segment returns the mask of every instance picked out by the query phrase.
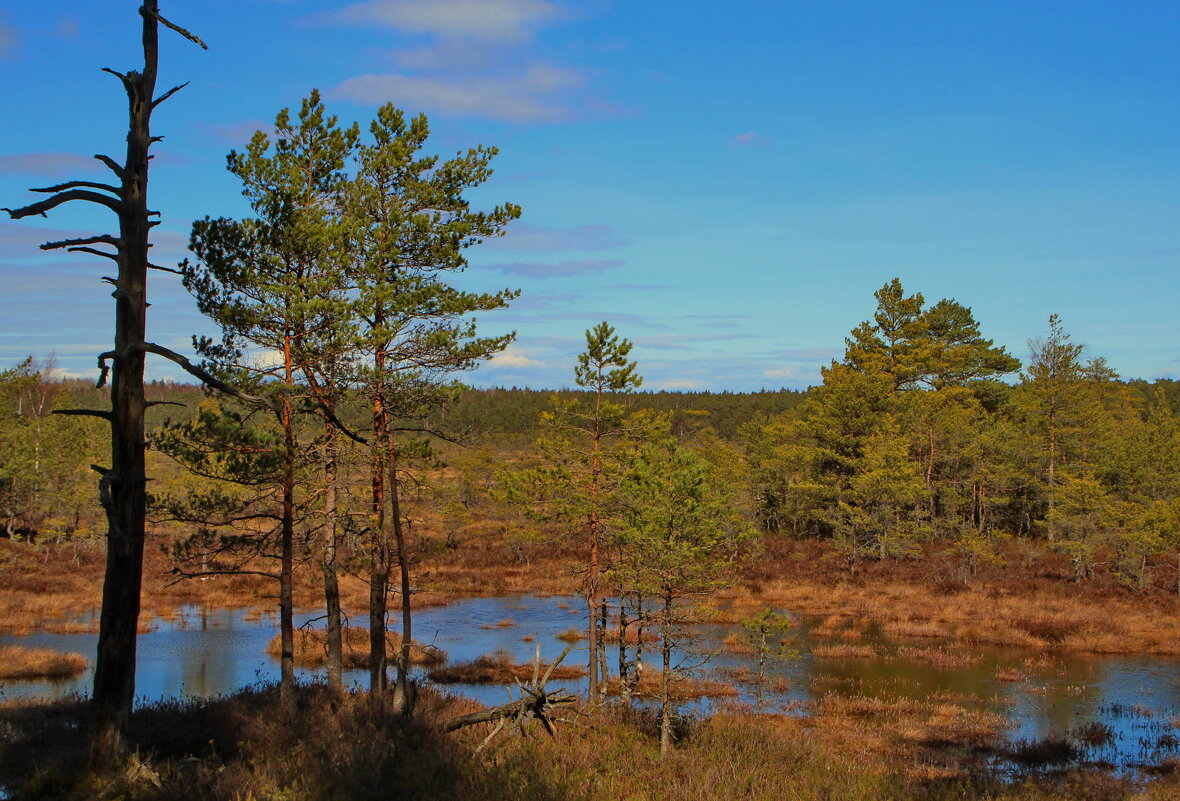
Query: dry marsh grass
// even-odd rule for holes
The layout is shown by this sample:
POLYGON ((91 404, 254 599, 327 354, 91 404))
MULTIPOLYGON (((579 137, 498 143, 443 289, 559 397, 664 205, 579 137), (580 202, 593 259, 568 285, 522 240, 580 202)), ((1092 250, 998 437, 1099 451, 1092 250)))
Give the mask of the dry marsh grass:
POLYGON ((556 635, 556 639, 566 642, 575 643, 587 638, 586 632, 581 629, 575 627, 571 627, 556 635))
MULTIPOLYGON (((431 681, 442 684, 513 684, 516 680, 525 681, 531 679, 536 668, 530 663, 517 664, 513 662, 511 656, 506 653, 499 652, 482 656, 470 662, 460 663, 430 670, 427 674, 431 681)), ((588 674, 586 669, 574 666, 561 664, 553 667, 550 676, 550 680, 567 680, 580 678, 588 674)), ((539 669, 542 675, 550 669, 550 665, 542 664, 539 669)))
MULTIPOLYGON (((621 635, 619 627, 608 627, 603 633, 602 640, 606 643, 619 643, 621 635)), ((640 633, 637 627, 633 626, 629 626, 626 631, 626 644, 633 645, 640 643, 640 633)), ((642 642, 647 643, 657 642, 661 639, 659 633, 648 628, 644 628, 642 634, 642 642)))
POLYGON ((977 770, 972 751, 989 752, 996 733, 995 721, 954 706, 867 702, 861 699, 825 702, 812 718, 723 712, 706 719, 678 719, 678 741, 671 754, 661 759, 653 713, 619 706, 594 715, 591 725, 559 726, 556 737, 508 738, 492 759, 471 753, 491 729, 488 723, 443 735, 442 721, 480 708, 476 703, 423 689, 413 718, 394 716, 361 694, 338 696, 314 686, 300 687, 291 705, 283 705, 275 688, 254 688, 225 698, 145 705, 132 714, 131 745, 137 755, 124 765, 93 774, 86 769, 80 731, 86 708, 79 702, 0 707, 0 784, 19 799, 69 801, 101 797, 137 801, 204 801, 366 799, 402 798, 412 801, 715 801, 722 798, 761 801, 1171 801, 1180 793, 1174 765, 1159 764, 1160 779, 1142 785, 1092 770, 1052 770, 1011 784, 977 770))
MULTIPOLYGON (((1081 652, 1180 655, 1180 611, 1173 596, 1156 587, 1135 595, 1107 577, 1073 585, 1049 561, 1026 568, 1011 559, 1007 568, 984 570, 975 583, 948 594, 933 578, 928 560, 869 563, 852 579, 824 543, 769 537, 763 556, 746 567, 745 581, 715 598, 716 622, 737 622, 768 606, 822 618, 811 635, 856 642, 871 625, 896 638, 922 638, 1081 652)), ((415 571, 415 608, 448 603, 460 597, 512 594, 577 594, 579 556, 575 549, 548 548, 535 550, 521 563, 505 539, 503 525, 493 520, 474 521, 460 533, 458 548, 442 547, 429 516, 422 526, 424 549, 415 571)), ((44 545, 0 540, 0 588, 7 605, 0 632, 18 634, 54 627, 74 631, 100 603, 104 545, 97 539, 44 545)), ((272 581, 255 576, 232 576, 177 582, 162 548, 171 540, 167 530, 152 532, 145 556, 143 607, 145 618, 164 617, 179 606, 269 608, 277 591, 272 581)), ((305 569, 297 572, 295 595, 300 608, 317 608, 323 604, 318 571, 305 569)), ((367 609, 368 586, 356 576, 340 575, 343 604, 350 610, 367 609)))
POLYGON ((0 646, 0 679, 12 680, 60 679, 77 675, 83 672, 88 664, 87 659, 78 653, 64 653, 44 648, 28 648, 20 646, 0 646))
MULTIPOLYGON (((299 629, 294 632, 294 658, 297 665, 308 667, 319 667, 327 664, 327 636, 325 631, 317 629, 299 629)), ((342 632, 342 660, 345 668, 368 668, 370 651, 369 633, 367 629, 356 627, 343 627, 342 632)), ((411 642, 410 659, 412 664, 427 666, 439 665, 447 659, 446 652, 433 646, 411 642)), ((386 658, 392 660, 397 659, 400 653, 401 639, 397 632, 388 632, 386 636, 386 658)), ((277 658, 281 653, 281 639, 277 635, 268 642, 267 652, 277 658)))
POLYGON ((944 669, 952 669, 968 667, 979 662, 982 658, 977 655, 940 648, 919 648, 903 646, 898 649, 897 654, 899 658, 920 662, 944 669))
MULTIPOLYGON (((670 678, 670 697, 677 700, 687 700, 703 698, 735 697, 739 694, 738 689, 729 683, 707 678, 695 677, 674 673, 670 678)), ((650 670, 643 673, 635 689, 635 696, 642 698, 660 698, 662 694, 663 671, 650 670)), ((610 695, 620 695, 620 689, 617 677, 609 677, 606 692, 610 695)))
POLYGON ((814 657, 822 659, 862 659, 873 658, 878 655, 872 646, 843 643, 824 646, 815 646, 811 652, 814 657))

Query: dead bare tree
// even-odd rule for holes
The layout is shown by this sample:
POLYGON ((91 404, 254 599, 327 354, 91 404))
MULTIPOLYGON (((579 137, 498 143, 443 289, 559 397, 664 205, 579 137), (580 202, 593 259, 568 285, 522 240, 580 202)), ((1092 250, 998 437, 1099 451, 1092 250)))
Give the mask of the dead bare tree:
POLYGON ((454 718, 444 724, 444 730, 449 732, 480 723, 496 721, 496 725, 476 749, 477 754, 487 746, 511 723, 511 730, 524 735, 526 722, 536 719, 550 736, 556 736, 555 723, 565 720, 556 714, 559 710, 572 708, 578 699, 563 689, 548 691, 546 686, 554 670, 571 651, 573 644, 567 646, 560 656, 541 674, 541 656, 538 644, 531 679, 526 685, 516 678, 516 684, 521 693, 521 697, 503 705, 454 718))
POLYGON ((145 0, 138 12, 142 20, 143 69, 124 73, 108 68, 103 69, 120 80, 128 96, 129 126, 124 164, 104 155, 94 156, 117 176, 118 185, 81 179, 32 190, 51 195, 47 199, 7 212, 12 219, 41 215, 72 200, 93 203, 112 211, 118 217, 119 235, 102 234, 45 243, 43 250, 65 249, 110 259, 117 264, 117 276, 102 279, 113 286, 116 306, 114 348, 98 357, 101 388, 110 374, 111 410, 73 409, 62 413, 100 417, 110 422, 112 438, 111 467, 94 467, 100 475, 99 493, 108 521, 106 569, 91 709, 90 754, 94 764, 104 764, 126 753, 125 730, 134 695, 137 623, 140 610, 146 493, 144 419, 146 407, 143 382, 145 355, 150 352, 168 359, 207 383, 230 391, 183 356, 146 340, 147 270, 172 270, 149 263, 149 234, 159 213, 149 210, 147 195, 150 147, 161 139, 151 134, 150 121, 153 110, 187 84, 180 84, 156 97, 159 25, 165 25, 206 50, 203 40, 161 16, 157 0, 145 0))

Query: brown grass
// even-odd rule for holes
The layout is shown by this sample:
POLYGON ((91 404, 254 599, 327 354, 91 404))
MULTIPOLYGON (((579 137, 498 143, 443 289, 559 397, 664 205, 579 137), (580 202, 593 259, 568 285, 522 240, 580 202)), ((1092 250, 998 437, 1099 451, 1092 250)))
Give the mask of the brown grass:
MULTIPOLYGON (((985 568, 971 585, 948 593, 931 572, 937 553, 922 559, 865 563, 852 578, 827 544, 779 537, 765 541, 765 556, 747 566, 744 582, 714 600, 723 618, 737 622, 767 606, 822 618, 812 635, 856 642, 871 625, 893 637, 938 639, 1067 651, 1180 655, 1180 608, 1164 587, 1167 570, 1158 568, 1159 583, 1133 594, 1105 574, 1079 584, 1070 583, 1068 570, 1052 554, 1029 563, 1011 558, 1005 567, 985 568)), ((575 549, 547 546, 530 551, 524 561, 506 543, 502 521, 479 519, 461 528, 457 548, 443 548, 437 516, 427 510, 418 529, 424 547, 415 571, 415 608, 440 604, 459 598, 525 592, 536 594, 577 593, 579 553, 575 549)), ((17 634, 54 628, 72 632, 91 625, 86 616, 99 608, 103 566, 103 544, 98 538, 51 545, 0 540, 0 590, 7 604, 0 631, 17 634)), ((171 566, 162 551, 175 533, 162 529, 152 532, 145 554, 144 620, 165 616, 180 605, 257 608, 275 595, 275 582, 255 576, 228 576, 172 584, 171 566)), ((296 578, 295 601, 302 608, 321 608, 323 601, 318 570, 299 570, 296 578)), ((368 587, 359 577, 340 575, 344 608, 355 613, 367 609, 368 587)))
MULTIPOLYGON (((617 627, 608 627, 603 633, 603 642, 608 643, 618 643, 620 639, 620 629, 617 627)), ((636 626, 629 626, 627 629, 626 640, 627 644, 633 645, 639 643, 639 632, 636 626)), ((643 631, 642 639, 644 643, 657 642, 660 640, 660 634, 645 627, 643 631)))
POLYGON ((873 647, 866 645, 855 645, 846 643, 826 646, 818 646, 812 649, 812 655, 818 658, 825 659, 872 658, 877 655, 873 647))
POLYGON ((59 679, 78 675, 86 669, 89 661, 79 653, 65 653, 43 648, 27 648, 20 646, 0 646, 0 679, 12 680, 59 679))
MULTIPOLYGON (((699 678, 673 673, 670 684, 670 697, 677 700, 687 700, 708 697, 730 697, 739 695, 738 690, 731 684, 707 678, 699 678)), ((647 698, 659 698, 662 694, 662 682, 663 672, 658 670, 643 672, 636 688, 636 697, 647 698)), ((607 684, 607 694, 612 695, 620 695, 618 677, 609 677, 607 684)))
MULTIPOLYGON (((758 683, 759 677, 755 670, 745 666, 717 668, 717 674, 727 679, 741 684, 754 685, 758 683)), ((774 676, 763 676, 764 688, 776 693, 784 693, 790 690, 791 684, 790 680, 784 677, 774 676)))
POLYGON ((566 642, 577 642, 586 639, 586 633, 582 630, 576 627, 572 627, 565 630, 556 636, 557 639, 566 642))
MULTIPOLYGON (((300 629, 295 631, 294 654, 295 664, 306 667, 320 667, 327 663, 327 637, 325 631, 317 629, 300 629)), ((343 667, 361 669, 368 667, 370 647, 368 630, 360 627, 345 627, 342 632, 343 667)), ((412 664, 427 666, 442 664, 446 659, 446 652, 431 646, 413 642, 410 651, 410 660, 412 664)), ((386 638, 386 658, 392 660, 397 659, 400 653, 401 639, 397 632, 388 632, 386 638)), ((277 635, 268 643, 267 652, 277 658, 281 653, 281 639, 277 635)))
MULTIPOLYGON (((513 663, 510 655, 503 652, 482 656, 470 662, 460 663, 429 671, 428 676, 435 683, 450 684, 456 683, 469 684, 513 684, 515 680, 526 681, 531 679, 535 669, 532 663, 521 664, 513 663)), ((569 665, 556 665, 550 674, 550 679, 565 680, 581 678, 587 674, 587 669, 569 665)), ((542 664, 539 669, 542 675, 549 669, 549 665, 542 664)))
POLYGON ((121 767, 96 774, 86 771, 81 731, 86 705, 73 701, 40 706, 0 707, 0 781, 16 798, 68 801, 101 797, 140 801, 232 801, 244 799, 372 799, 392 797, 438 801, 712 801, 719 799, 761 801, 1173 801, 1180 793, 1175 760, 1157 766, 1160 779, 1142 784, 1088 769, 1056 770, 1009 783, 980 772, 978 754, 994 753, 1003 730, 996 718, 951 704, 853 699, 824 701, 806 718, 726 712, 701 720, 678 720, 678 740, 670 755, 660 757, 655 715, 620 705, 592 715, 591 725, 558 726, 556 736, 506 737, 492 759, 471 753, 491 729, 487 723, 443 734, 442 722, 480 708, 474 701, 422 690, 414 717, 393 715, 361 694, 339 697, 315 686, 299 688, 291 704, 283 704, 274 688, 248 689, 230 697, 193 702, 144 705, 133 712, 130 744, 137 755, 121 767))
POLYGON ((970 666, 980 661, 981 657, 976 655, 948 650, 943 648, 916 648, 902 646, 897 653, 898 657, 912 661, 923 662, 941 668, 961 668, 970 666))

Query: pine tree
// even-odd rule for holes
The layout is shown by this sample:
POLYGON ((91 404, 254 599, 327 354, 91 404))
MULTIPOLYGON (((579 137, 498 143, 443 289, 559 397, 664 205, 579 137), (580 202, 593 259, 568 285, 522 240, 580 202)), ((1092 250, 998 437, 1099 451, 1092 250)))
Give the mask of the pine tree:
POLYGON ((386 601, 391 568, 396 560, 401 598, 402 640, 393 705, 400 710, 406 709, 411 635, 410 560, 399 491, 405 466, 400 430, 426 431, 425 421, 436 408, 454 398, 458 388, 449 381, 454 372, 466 370, 507 347, 514 335, 478 337, 473 313, 504 308, 517 292, 465 293, 446 282, 449 277, 466 269, 465 250, 485 239, 502 235, 505 226, 520 215, 519 207, 508 203, 485 212, 472 210, 464 193, 488 180, 496 148, 476 147, 445 161, 420 153, 430 132, 425 115, 407 120, 403 112, 388 104, 381 107, 369 128, 369 138, 358 147, 354 175, 344 199, 344 215, 351 229, 349 279, 355 293, 353 312, 359 321, 354 346, 369 360, 359 381, 367 396, 373 425, 370 446, 371 521, 369 530, 370 632, 370 689, 377 698, 385 686, 386 601))
POLYGON ((729 494, 708 461, 667 439, 644 445, 636 452, 620 482, 619 489, 624 511, 616 536, 621 557, 612 569, 623 587, 659 603, 654 617, 660 633, 662 669, 660 701, 661 754, 668 754, 673 742, 673 683, 680 670, 671 658, 686 616, 685 601, 726 584, 750 530, 733 507, 729 494))
POLYGON ((349 315, 343 262, 347 254, 345 232, 337 211, 345 161, 356 137, 355 128, 340 129, 335 117, 328 117, 316 91, 303 101, 296 122, 285 108, 276 116, 273 144, 267 133, 256 132, 244 153, 230 152, 227 167, 243 184, 243 192, 257 217, 244 220, 206 218, 194 223, 191 244, 196 261, 181 264, 185 286, 196 298, 200 309, 222 328, 221 343, 202 338, 195 343, 210 369, 238 387, 251 387, 255 397, 272 413, 282 437, 283 469, 281 476, 280 575, 281 689, 289 699, 294 686, 293 583, 296 529, 296 474, 306 447, 298 441, 296 415, 310 405, 330 416, 330 401, 316 380, 317 370, 339 354, 328 347, 348 340, 349 315))

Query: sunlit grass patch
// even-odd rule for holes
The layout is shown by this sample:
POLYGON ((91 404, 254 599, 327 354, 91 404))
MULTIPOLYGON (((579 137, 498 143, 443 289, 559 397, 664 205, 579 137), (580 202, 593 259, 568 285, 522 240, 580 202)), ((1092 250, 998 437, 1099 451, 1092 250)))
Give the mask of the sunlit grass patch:
POLYGON ((45 648, 28 648, 20 646, 0 646, 0 679, 12 680, 59 679, 78 675, 86 669, 89 661, 79 653, 64 653, 45 648))
MULTIPOLYGON (((543 663, 538 669, 531 663, 518 664, 513 662, 510 654, 502 652, 492 654, 482 656, 472 661, 436 668, 428 672, 428 677, 434 682, 444 684, 513 684, 516 680, 525 681, 531 679, 535 669, 542 675, 551 668, 543 663)), ((581 678, 588 673, 585 668, 561 664, 551 669, 550 679, 564 680, 581 678)))
MULTIPOLYGON (((294 632, 294 659, 296 664, 305 667, 319 667, 327 664, 327 632, 319 629, 299 629, 294 632)), ((368 667, 370 651, 369 630, 358 627, 343 627, 342 632, 342 662, 344 667, 361 669, 368 667)), ((410 653, 411 664, 427 666, 438 665, 446 661, 446 652, 433 646, 412 642, 410 653)), ((400 634, 389 631, 386 636, 386 658, 392 660, 398 658, 401 646, 400 634)), ((281 638, 277 635, 268 642, 267 652, 276 658, 281 655, 281 638)))

